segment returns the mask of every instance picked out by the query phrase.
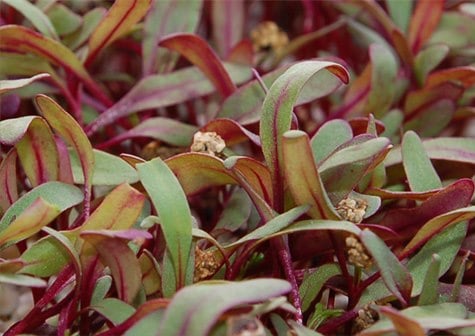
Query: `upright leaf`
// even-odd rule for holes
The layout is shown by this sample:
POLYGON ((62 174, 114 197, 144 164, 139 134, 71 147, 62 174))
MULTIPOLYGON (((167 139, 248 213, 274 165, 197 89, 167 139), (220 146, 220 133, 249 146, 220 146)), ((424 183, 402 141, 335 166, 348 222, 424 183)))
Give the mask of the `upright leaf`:
POLYGON ((94 169, 94 157, 91 143, 81 127, 70 114, 67 113, 64 109, 48 96, 43 95, 39 95, 34 99, 37 106, 41 113, 52 127, 78 154, 83 171, 84 177, 85 201, 85 209, 84 209, 86 216, 89 216, 90 208, 90 203, 92 183, 92 176, 94 169))
POLYGON ((160 217, 161 228, 164 233, 167 246, 167 250, 170 255, 174 268, 176 281, 175 288, 177 290, 187 284, 187 267, 191 252, 192 234, 192 221, 190 209, 184 192, 178 180, 168 166, 159 157, 146 163, 137 164, 137 168, 141 182, 149 195, 160 217))
POLYGON ((308 204, 312 206, 309 210, 309 215, 315 219, 340 219, 331 203, 316 167, 309 140, 307 134, 301 131, 289 131, 283 134, 283 142, 282 147, 283 151, 284 173, 288 186, 294 199, 298 205, 303 205, 308 204))
POLYGON ((264 101, 262 109, 262 115, 260 123, 260 132, 263 152, 268 167, 269 167, 274 184, 274 198, 278 198, 282 192, 283 188, 282 184, 283 170, 282 145, 282 134, 290 129, 292 110, 303 87, 313 76, 318 75, 320 71, 325 70, 331 72, 339 78, 342 82, 347 83, 349 79, 349 75, 345 68, 337 63, 320 61, 304 61, 292 66, 273 83, 264 101))
POLYGON ((434 30, 436 29, 442 15, 444 8, 444 0, 427 0, 423 1, 419 1, 416 6, 412 17, 410 23, 408 35, 408 42, 414 54, 417 54, 424 44, 431 36, 434 30))
POLYGON ((211 16, 213 32, 213 37, 216 42, 219 53, 222 57, 226 57, 237 42, 241 40, 244 32, 245 12, 244 0, 224 1, 214 0, 211 5, 211 16))
POLYGON ((421 141, 415 132, 410 131, 405 133, 402 142, 402 149, 403 163, 407 178, 408 178, 409 185, 412 191, 421 192, 433 189, 437 189, 442 187, 442 183, 437 173, 432 165, 428 156, 423 146, 421 141))
POLYGON ((84 64, 89 67, 99 53, 107 46, 127 32, 138 22, 144 17, 151 5, 151 0, 116 0, 107 13, 104 19, 99 24, 91 35, 88 45, 89 48, 87 57, 84 64))
POLYGON ((15 149, 11 149, 3 159, 0 164, 0 213, 4 213, 18 198, 17 178, 16 163, 17 158, 17 154, 15 149))
POLYGON ((163 73, 171 71, 175 64, 178 58, 177 54, 163 48, 158 47, 158 41, 166 35, 173 33, 182 32, 193 33, 195 30, 199 21, 202 7, 202 0, 180 1, 182 0, 154 0, 150 10, 145 18, 144 27, 144 37, 142 41, 143 63, 143 77, 147 76, 156 72, 163 73))

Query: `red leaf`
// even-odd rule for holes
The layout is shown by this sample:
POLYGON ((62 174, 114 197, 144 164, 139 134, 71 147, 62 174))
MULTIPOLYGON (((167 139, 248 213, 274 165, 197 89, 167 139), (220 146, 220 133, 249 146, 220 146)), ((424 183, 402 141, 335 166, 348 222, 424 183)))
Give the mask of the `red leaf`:
POLYGON ((465 89, 475 84, 475 66, 461 66, 437 71, 430 74, 427 78, 426 84, 426 88, 430 88, 445 82, 451 81, 455 81, 461 84, 465 89))
POLYGON ((17 179, 16 170, 16 164, 17 154, 15 149, 13 147, 3 159, 0 164, 0 210, 4 212, 18 199, 17 179))
POLYGON ((216 54, 207 43, 207 42, 197 35, 191 34, 172 34, 160 41, 158 45, 178 52, 203 71, 203 72, 215 86, 218 91, 226 98, 236 90, 236 87, 216 54))
POLYGON ((410 21, 408 37, 409 44, 414 54, 417 54, 424 44, 431 36, 438 25, 444 9, 444 0, 419 0, 410 21))
POLYGON ((205 132, 215 132, 222 137, 228 147, 229 146, 248 140, 252 141, 256 145, 260 146, 260 138, 255 134, 248 130, 242 126, 237 122, 231 119, 223 118, 219 118, 211 121, 201 128, 200 131, 205 132))

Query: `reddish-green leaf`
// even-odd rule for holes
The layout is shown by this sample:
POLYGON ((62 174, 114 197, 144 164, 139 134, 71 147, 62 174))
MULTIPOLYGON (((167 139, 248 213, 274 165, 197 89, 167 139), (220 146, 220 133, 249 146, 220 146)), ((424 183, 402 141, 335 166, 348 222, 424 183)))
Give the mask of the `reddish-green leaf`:
POLYGON ((402 252, 405 255, 411 252, 420 247, 436 234, 440 232, 449 226, 470 219, 475 218, 475 206, 474 206, 464 208, 455 210, 435 217, 427 222, 416 234, 408 244, 407 244, 402 252))
POLYGON ((430 74, 427 78, 426 87, 429 88, 433 87, 448 81, 454 81, 460 84, 465 88, 472 87, 475 83, 475 66, 462 66, 458 67, 454 67, 446 69, 436 71, 430 74))
POLYGON ((235 0, 233 1, 213 1, 211 8, 211 16, 213 31, 213 36, 217 46, 219 53, 222 57, 226 57, 237 42, 241 40, 244 32, 245 17, 246 13, 244 2, 243 0, 235 0))
POLYGON ((436 29, 442 15, 444 8, 444 0, 433 0, 427 1, 419 1, 416 6, 410 22, 408 36, 408 42, 414 54, 417 54, 424 44, 431 36, 434 30, 436 29))
POLYGON ((148 250, 144 249, 143 253, 140 255, 139 260, 140 268, 141 266, 142 281, 146 295, 151 295, 155 293, 160 290, 161 286, 161 275, 160 277, 158 262, 148 250))
POLYGON ((174 51, 178 52, 199 68, 215 86, 218 91, 226 98, 236 90, 236 87, 232 81, 228 73, 216 54, 207 43, 207 42, 197 35, 181 33, 177 33, 164 38, 160 41, 159 45, 174 51))
POLYGON ((248 140, 259 146, 260 144, 260 138, 255 134, 245 128, 239 123, 231 119, 222 118, 218 118, 211 121, 204 126, 199 130, 202 132, 216 132, 225 142, 227 146, 231 146, 238 143, 248 140))
MULTIPOLYGON (((88 135, 95 133, 102 127, 110 124, 121 117, 127 116, 135 112, 178 104, 194 98, 209 94, 215 91, 214 87, 195 66, 166 74, 148 76, 140 81, 120 100, 114 105, 104 112, 86 128, 88 135)), ((251 75, 249 67, 227 64, 226 68, 234 81, 237 83, 241 83, 249 79, 251 75)))
POLYGON ((353 136, 352 130, 348 122, 342 119, 335 120, 329 121, 322 125, 311 139, 311 144, 312 150, 315 160, 315 162, 319 164, 333 152, 337 147, 350 140, 353 136))
POLYGON ((86 216, 89 216, 91 191, 92 185, 92 176, 94 169, 94 157, 91 143, 81 127, 70 114, 67 113, 62 107, 49 97, 44 95, 38 95, 35 99, 36 104, 41 113, 48 122, 51 127, 77 152, 82 166, 84 177, 85 199, 85 209, 84 209, 86 216))
POLYGON ((297 205, 311 205, 308 214, 315 219, 340 219, 331 203, 316 167, 308 136, 303 131, 289 131, 283 134, 283 143, 282 143, 284 167, 284 174, 289 188, 297 205))
POLYGON ((121 300, 114 298, 106 298, 88 307, 90 309, 95 311, 104 317, 114 325, 118 325, 126 320, 136 312, 135 308, 129 304, 121 300))
POLYGON ((41 79, 50 77, 51 76, 47 73, 41 73, 29 78, 20 79, 8 80, 0 80, 0 95, 2 94, 10 91, 16 89, 26 86, 35 81, 41 79))
POLYGON ((141 213, 143 205, 145 201, 145 196, 129 185, 125 183, 120 185, 110 192, 81 227, 81 231, 88 230, 125 230, 132 227, 141 213))
POLYGON ((196 127, 180 122, 176 120, 162 117, 156 117, 154 118, 150 118, 142 122, 135 127, 125 132, 123 132, 111 139, 100 145, 101 148, 109 146, 136 137, 146 137, 162 141, 171 145, 178 146, 189 146, 192 142, 193 135, 198 130, 196 127))
POLYGON ((192 221, 190 209, 184 191, 181 186, 179 181, 170 168, 159 157, 146 163, 136 164, 140 179, 159 215, 161 227, 164 234, 167 245, 167 250, 170 255, 176 279, 175 290, 179 289, 189 283, 188 269, 187 269, 192 243, 192 221))
POLYGON ((151 0, 116 0, 109 10, 104 18, 91 35, 88 45, 89 48, 88 55, 85 61, 85 65, 88 66, 92 63, 98 54, 108 45, 126 33, 138 22, 144 17, 151 5, 151 0))
POLYGON ((253 303, 257 303, 275 297, 280 296, 288 292, 291 288, 289 283, 285 281, 277 279, 257 279, 245 281, 214 284, 201 284, 187 287, 178 292, 173 298, 170 304, 166 310, 159 331, 160 335, 166 336, 179 335, 187 335, 192 334, 198 336, 203 336, 208 334, 214 324, 225 311, 231 308, 253 303), (213 304, 209 304, 209 297, 215 298, 213 304))
POLYGON ((366 229, 360 233, 360 239, 370 253, 381 273, 382 278, 387 287, 397 298, 403 305, 408 305, 411 296, 412 284, 412 279, 408 271, 380 238, 370 230, 366 229))
POLYGON ((120 238, 109 237, 98 232, 89 231, 81 233, 81 237, 93 245, 98 253, 103 264, 109 267, 120 299, 130 304, 137 294, 141 286, 141 280, 142 276, 139 263, 135 255, 124 240, 120 238))
POLYGON ((16 166, 17 154, 15 149, 11 149, 3 159, 0 164, 0 212, 3 213, 18 199, 17 176, 16 166))
POLYGON ((390 307, 381 307, 380 312, 389 318, 393 324, 396 331, 401 335, 422 336, 426 335, 424 328, 416 321, 409 317, 402 314, 395 309, 390 307))
POLYGON ((299 288, 299 292, 302 299, 302 311, 304 312, 309 309, 319 293, 327 281, 331 278, 342 273, 337 263, 329 263, 318 267, 316 270, 309 274, 306 274, 299 288))
POLYGON ((58 216, 60 212, 60 209, 54 205, 47 202, 40 197, 29 206, 11 223, 4 230, 0 231, 0 246, 13 243, 27 238, 40 231, 42 227, 48 224, 58 216))
MULTIPOLYGON (((263 153, 271 174, 274 185, 274 193, 277 193, 274 198, 279 197, 283 190, 282 180, 283 176, 282 134, 290 129, 292 110, 303 87, 308 82, 316 75, 329 71, 338 77, 342 82, 347 83, 349 79, 349 75, 345 68, 337 63, 320 61, 305 61, 296 64, 291 67, 273 83, 264 101, 260 126, 260 131, 263 153)), ((324 87, 326 83, 321 83, 324 87)))
POLYGON ((106 104, 110 104, 109 100, 85 69, 74 53, 62 44, 49 38, 39 34, 28 28, 22 26, 12 25, 0 26, 0 49, 6 49, 21 53, 33 53, 43 58, 56 65, 62 66, 65 69, 73 73, 84 82, 85 86, 106 104))
POLYGON ((425 150, 419 137, 415 132, 410 131, 405 133, 402 142, 402 148, 403 164, 411 191, 422 192, 434 189, 442 188, 442 183, 429 158, 425 150))

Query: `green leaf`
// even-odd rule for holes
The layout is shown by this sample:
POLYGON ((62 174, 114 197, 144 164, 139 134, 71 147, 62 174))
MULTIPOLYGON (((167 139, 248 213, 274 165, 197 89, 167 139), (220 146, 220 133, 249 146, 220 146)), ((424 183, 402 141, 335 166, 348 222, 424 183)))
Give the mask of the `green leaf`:
POLYGON ((46 281, 33 277, 21 274, 0 273, 0 283, 5 283, 14 285, 18 286, 35 287, 46 287, 47 285, 46 281))
POLYGON ((419 52, 415 58, 414 63, 414 72, 419 85, 419 86, 423 86, 426 80, 428 74, 440 64, 445 58, 448 54, 450 49, 446 44, 435 44, 427 47, 419 52))
POLYGON ((142 41, 142 57, 143 75, 145 76, 157 73, 165 73, 171 71, 175 64, 179 55, 163 48, 158 47, 159 40, 166 35, 177 32, 188 33, 194 32, 197 27, 200 17, 202 9, 202 0, 183 1, 177 0, 162 0, 160 1, 154 1, 145 19, 144 26, 144 37, 142 41))
POLYGON ((311 308, 312 303, 327 281, 331 278, 342 273, 338 265, 339 264, 332 263, 320 266, 313 272, 309 274, 306 274, 299 288, 299 292, 302 302, 302 311, 304 312, 311 308))
POLYGON ((326 192, 319 174, 315 166, 315 161, 307 134, 301 131, 287 131, 283 136, 282 151, 283 149, 284 172, 288 187, 297 205, 311 205, 308 214, 315 219, 338 219, 340 218, 336 212, 326 192))
POLYGON ((33 4, 26 0, 4 0, 3 2, 8 5, 14 8, 19 12, 29 21, 30 21, 35 28, 44 35, 53 39, 60 40, 57 33, 49 18, 43 12, 43 11, 33 4))
MULTIPOLYGON (((92 175, 92 185, 109 185, 113 186, 125 183, 134 183, 138 181, 138 176, 136 170, 125 161, 118 157, 103 151, 93 149, 94 161, 94 169, 92 175)), ((84 184, 84 175, 79 158, 75 151, 71 150, 69 152, 71 162, 71 166, 74 178, 74 182, 78 184, 84 184)))
POLYGON ((50 236, 47 236, 37 241, 24 252, 20 258, 26 262, 26 266, 21 269, 20 273, 30 274, 39 277, 48 277, 59 273, 69 263, 70 259, 68 254, 61 244, 54 238, 50 236))
MULTIPOLYGON (((342 82, 347 83, 349 80, 349 75, 346 69, 339 64, 331 62, 317 61, 303 61, 292 66, 272 84, 262 106, 262 116, 260 122, 260 131, 262 147, 266 163, 270 170, 272 179, 275 185, 274 190, 275 198, 282 193, 283 187, 282 183, 283 175, 282 135, 290 129, 292 110, 303 87, 311 80, 318 80, 318 74, 329 71, 338 77, 342 82)), ((325 86, 324 82, 320 83, 325 86)))
POLYGON ((411 296, 412 284, 412 279, 408 271, 380 238, 370 230, 366 229, 360 233, 360 239, 370 253, 381 272, 382 279, 392 294, 394 294, 403 305, 408 304, 411 296))
POLYGON ((88 40, 90 36, 97 26, 101 21, 105 15, 107 9, 100 7, 96 7, 83 15, 82 20, 82 24, 79 30, 63 38, 63 43, 68 46, 72 50, 74 50, 81 46, 88 40))
POLYGON ((243 189, 236 189, 232 194, 225 204, 224 208, 213 230, 214 231, 218 230, 218 232, 223 229, 227 231, 233 232, 239 229, 242 225, 246 223, 251 213, 252 204, 250 199, 243 189))
POLYGON ((158 330, 162 322, 164 310, 157 310, 147 315, 141 319, 125 332, 124 336, 134 336, 138 335, 145 336, 156 336, 156 330, 158 330))
POLYGON ((402 147, 403 164, 411 191, 420 192, 429 191, 427 190, 442 188, 442 183, 427 154, 423 146, 421 141, 416 133, 412 131, 408 131, 404 135, 402 142, 402 147))
POLYGON ((88 54, 84 64, 88 67, 102 50, 124 34, 130 31, 133 26, 143 18, 149 9, 151 4, 151 0, 132 1, 126 0, 116 0, 110 8, 106 15, 92 33, 89 39, 88 46, 88 54))
POLYGON ((433 254, 427 272, 425 276, 423 285, 422 289, 417 305, 419 306, 437 304, 439 300, 439 295, 438 282, 440 270, 441 262, 441 257, 437 254, 433 254))
POLYGON ((64 183, 53 181, 55 182, 49 182, 42 184, 28 192, 15 202, 6 212, 0 220, 0 231, 4 230, 11 223, 13 218, 20 216, 37 198, 41 197, 45 202, 49 203, 58 208, 60 212, 80 203, 83 199, 83 194, 77 187, 64 183))
POLYGON ((10 80, 0 80, 0 95, 8 92, 28 85, 37 80, 50 77, 50 74, 46 73, 41 73, 36 75, 29 78, 18 79, 10 80))
POLYGON ((48 16, 56 31, 60 36, 68 35, 79 29, 82 23, 82 17, 64 5, 59 3, 56 3, 48 9, 48 16))
POLYGON ((353 133, 351 127, 347 121, 342 119, 337 119, 326 122, 322 125, 311 139, 311 145, 316 164, 319 164, 341 145, 353 138, 353 133))
POLYGON ((146 163, 137 164, 137 168, 140 179, 145 189, 149 195, 160 217, 161 227, 165 237, 167 248, 173 263, 176 279, 175 289, 179 289, 187 284, 187 268, 189 256, 191 254, 192 232, 192 219, 190 209, 184 192, 178 180, 170 169, 159 157, 146 163))
POLYGON ((165 312, 159 331, 159 335, 168 336, 181 334, 186 335, 192 334, 196 336, 207 335, 222 313, 231 308, 240 306, 247 304, 258 303, 287 293, 291 288, 289 283, 285 281, 277 279, 257 279, 239 282, 204 283, 197 285, 189 286, 179 291, 173 298, 165 312), (209 297, 214 297, 213 304, 209 304, 209 297))
POLYGON ((396 25, 400 28, 402 32, 407 32, 412 11, 413 3, 411 0, 386 0, 385 2, 388 8, 389 13, 392 19, 396 25))
POLYGON ((135 313, 135 309, 130 305, 118 299, 114 298, 107 298, 89 307, 89 309, 96 311, 110 321, 115 325, 117 325, 123 322, 135 313))
POLYGON ((104 275, 97 280, 91 298, 91 305, 93 306, 96 304, 101 302, 105 297, 107 293, 110 289, 113 279, 110 275, 104 275))

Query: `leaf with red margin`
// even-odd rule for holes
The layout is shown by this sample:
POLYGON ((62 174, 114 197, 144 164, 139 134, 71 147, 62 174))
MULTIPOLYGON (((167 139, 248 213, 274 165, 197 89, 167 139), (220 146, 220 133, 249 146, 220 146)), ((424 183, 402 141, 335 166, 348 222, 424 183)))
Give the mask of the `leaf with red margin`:
POLYGON ((3 159, 0 164, 0 212, 3 213, 18 199, 17 176, 16 167, 17 154, 15 149, 13 147, 7 154, 3 159))
MULTIPOLYGON (((274 185, 274 201, 283 201, 280 198, 283 192, 283 175, 282 134, 290 129, 292 110, 303 87, 316 75, 329 71, 346 84, 349 80, 349 75, 346 69, 338 63, 321 61, 304 61, 291 66, 288 70, 275 81, 269 90, 262 107, 262 114, 260 122, 260 133, 263 153, 271 174, 274 185)), ((324 87, 326 83, 321 83, 324 87)))
POLYGON ((259 136, 253 133, 242 126, 237 122, 231 119, 223 118, 218 118, 209 122, 199 130, 202 132, 216 132, 225 142, 227 146, 231 146, 238 143, 249 140, 260 147, 260 140, 259 136))
POLYGON ((142 276, 139 262, 134 253, 128 245, 126 240, 122 237, 117 237, 106 234, 99 231, 87 231, 81 233, 81 237, 94 246, 99 255, 101 260, 104 265, 109 267, 117 289, 119 299, 131 304, 140 289, 142 276))
POLYGON ((213 1, 211 4, 211 20, 214 40, 219 53, 223 57, 227 57, 235 44, 242 39, 244 31, 244 26, 246 19, 246 8, 243 0, 236 0, 232 1, 213 1))
POLYGON ((228 73, 216 54, 211 48, 206 41, 197 35, 182 33, 169 35, 161 40, 158 45, 178 52, 199 68, 215 86, 217 90, 221 93, 224 98, 228 97, 236 90, 236 86, 232 81, 228 73))
POLYGON ((0 94, 2 94, 28 85, 37 80, 50 77, 50 74, 46 73, 42 73, 29 78, 28 78, 9 80, 0 80, 0 94))
POLYGON ((284 172, 288 187, 297 205, 303 205, 308 204, 312 206, 307 213, 314 219, 340 219, 329 199, 324 186, 315 165, 315 161, 307 134, 301 131, 294 131, 284 132, 282 149, 283 149, 284 172))
POLYGON ((48 122, 49 124, 69 145, 73 147, 78 154, 83 171, 84 177, 85 200, 84 213, 89 217, 92 182, 92 176, 94 169, 94 165, 95 161, 91 143, 81 127, 72 116, 68 113, 50 97, 43 95, 37 95, 35 98, 35 102, 40 112, 48 122))
POLYGON ((197 132, 198 128, 194 126, 177 121, 178 120, 162 117, 148 118, 135 127, 127 131, 121 133, 96 147, 97 148, 103 148, 133 138, 140 137, 138 138, 145 137, 155 139, 169 144, 175 146, 191 146, 193 135, 197 132))
POLYGON ((396 191, 388 190, 377 188, 373 188, 366 190, 366 194, 377 196, 383 200, 394 199, 401 199, 414 200, 423 201, 435 195, 440 190, 432 190, 423 192, 401 191, 396 191))
POLYGON ((400 312, 393 308, 389 307, 384 307, 380 307, 381 313, 389 318, 393 324, 395 329, 398 333, 402 335, 421 336, 426 336, 426 331, 420 323, 413 319, 400 313, 400 312))
POLYGON ((250 40, 245 39, 241 41, 232 48, 227 56, 226 60, 233 63, 241 64, 251 66, 253 65, 253 59, 254 53, 252 44, 250 40))
POLYGON ((143 205, 145 201, 145 196, 126 183, 124 183, 112 190, 95 210, 88 219, 81 227, 80 231, 89 230, 125 230, 130 228, 134 224, 141 213, 143 205))
POLYGON ((191 152, 173 156, 165 161, 167 164, 177 177, 181 184, 186 195, 193 195, 207 188, 215 186, 220 186, 228 184, 238 184, 232 173, 223 166, 223 161, 216 157, 200 153, 191 153, 191 152))
POLYGON ((417 229, 421 227, 422 225, 436 216, 442 215, 446 213, 469 205, 474 191, 474 183, 469 179, 461 179, 446 187, 425 200, 421 205, 415 208, 398 209, 390 210, 377 224, 387 227, 397 232, 403 237, 412 237, 417 229))
POLYGON ((26 27, 14 25, 5 25, 0 28, 0 50, 8 50, 23 53, 33 53, 43 58, 56 65, 62 66, 66 70, 74 73, 77 77, 83 81, 86 87, 107 105, 110 105, 110 99, 104 94, 102 90, 88 73, 74 53, 62 44, 56 41, 42 35, 26 27))
POLYGON ((336 119, 324 123, 318 130, 310 140, 314 158, 316 163, 319 164, 331 154, 336 149, 341 145, 353 138, 353 133, 351 125, 346 120, 340 119, 336 119))
POLYGON ((359 236, 361 241, 370 253, 377 266, 380 270, 382 279, 388 288, 405 307, 408 304, 410 300, 412 288, 412 279, 406 267, 402 265, 398 259, 378 236, 368 229, 364 229, 359 236))
POLYGON ((43 118, 35 116, 29 116, 12 119, 8 119, 0 122, 0 143, 11 145, 15 145, 19 159, 28 178, 33 186, 37 186, 48 181, 58 180, 59 176, 59 156, 54 137, 50 128, 43 118))
POLYGON ((132 27, 144 17, 151 5, 151 0, 116 0, 110 8, 103 20, 99 24, 92 33, 89 39, 88 46, 88 55, 84 63, 86 67, 90 66, 98 54, 107 46, 126 33, 131 30, 132 27))
POLYGON ((202 10, 202 0, 185 1, 179 0, 161 0, 159 1, 153 1, 152 5, 144 21, 144 36, 142 42, 142 59, 143 73, 144 77, 156 73, 166 73, 172 70, 175 65, 179 55, 171 51, 158 47, 159 40, 167 34, 181 32, 194 32, 198 25, 202 10))
POLYGON ((407 255, 411 253, 423 245, 435 235, 443 230, 449 226, 470 219, 475 218, 475 206, 468 207, 459 209, 443 214, 431 219, 423 225, 409 243, 407 244, 402 252, 403 255, 407 255))
POLYGON ((427 40, 429 40, 432 34, 438 25, 444 10, 444 0, 427 0, 423 1, 418 1, 410 21, 408 35, 408 41, 413 54, 417 54, 427 40))
POLYGON ((47 202, 41 198, 38 198, 29 206, 11 223, 5 229, 0 232, 0 245, 4 247, 16 242, 27 238, 38 232, 58 216, 61 211, 57 206, 47 202))
POLYGON ((475 66, 461 66, 442 70, 439 70, 431 73, 427 78, 426 84, 425 88, 430 88, 438 85, 448 81, 454 81, 460 84, 465 88, 469 88, 475 84, 475 66))

